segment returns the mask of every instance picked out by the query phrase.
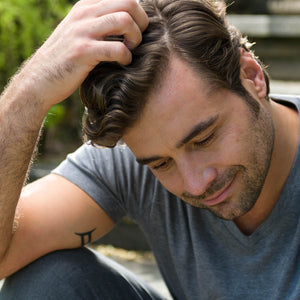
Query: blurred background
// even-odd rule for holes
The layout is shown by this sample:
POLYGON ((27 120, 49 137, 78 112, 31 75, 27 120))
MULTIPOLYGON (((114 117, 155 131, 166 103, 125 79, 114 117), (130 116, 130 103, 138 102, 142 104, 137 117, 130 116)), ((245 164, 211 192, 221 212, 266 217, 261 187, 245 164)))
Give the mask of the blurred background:
POLYGON ((253 48, 255 52, 268 67, 269 72, 273 80, 295 81, 300 81, 300 20, 299 16, 300 12, 300 0, 254 0, 250 1, 244 0, 237 0, 234 2, 230 0, 226 0, 228 7, 228 11, 231 15, 228 20, 239 29, 243 34, 247 36, 251 42, 255 42, 253 48))
MULTIPOLYGON (((8 80, 16 71, 22 62, 33 54, 35 50, 39 47, 70 9, 75 2, 70 0, 6 0, 0 2, 0 90, 2 91, 8 80)), ((54 164, 65 156, 65 154, 71 151, 81 144, 81 116, 83 112, 83 108, 80 102, 77 92, 64 102, 53 107, 49 112, 46 119, 40 146, 38 159, 46 163, 54 164)))

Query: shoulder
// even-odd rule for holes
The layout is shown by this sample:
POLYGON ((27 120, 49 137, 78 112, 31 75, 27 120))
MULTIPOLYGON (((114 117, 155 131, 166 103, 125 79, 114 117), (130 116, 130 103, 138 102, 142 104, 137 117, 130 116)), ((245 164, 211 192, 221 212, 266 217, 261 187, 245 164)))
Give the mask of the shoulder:
POLYGON ((74 152, 69 154, 65 160, 61 165, 71 164, 88 168, 94 168, 98 169, 99 167, 103 168, 108 167, 106 168, 117 167, 126 164, 126 165, 130 164, 133 166, 136 164, 135 157, 127 146, 117 146, 113 148, 96 147, 90 144, 86 143, 81 146, 74 152))
POLYGON ((137 184, 143 184, 147 181, 153 182, 157 180, 147 166, 137 163, 135 157, 129 148, 125 145, 117 146, 113 148, 98 148, 88 144, 84 144, 74 152, 68 155, 67 157, 53 172, 68 178, 72 181, 80 181, 83 179, 89 180, 95 182, 102 183, 106 182, 107 185, 122 185, 131 183, 133 181, 137 184))
POLYGON ((271 99, 277 102, 279 102, 286 105, 290 105, 292 104, 296 106, 299 112, 300 110, 300 95, 296 95, 278 94, 270 94, 271 99))

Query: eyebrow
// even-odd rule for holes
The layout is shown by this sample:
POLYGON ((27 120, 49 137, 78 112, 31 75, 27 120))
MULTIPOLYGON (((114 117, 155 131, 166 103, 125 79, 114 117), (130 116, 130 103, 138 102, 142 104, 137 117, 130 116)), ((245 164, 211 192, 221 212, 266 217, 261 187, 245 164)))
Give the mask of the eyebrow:
MULTIPOLYGON (((180 148, 186 144, 195 137, 199 135, 214 124, 217 120, 219 118, 219 114, 210 118, 195 125, 190 131, 181 141, 176 144, 176 148, 180 148)), ((155 155, 147 158, 136 158, 136 160, 139 164, 146 165, 154 161, 156 161, 163 158, 162 156, 155 155)))
POLYGON ((216 122, 219 117, 218 113, 216 116, 214 116, 207 120, 201 122, 195 125, 187 135, 178 143, 177 142, 176 148, 179 148, 183 146, 195 137, 199 135, 214 124, 216 122))
POLYGON ((156 161, 163 158, 164 157, 158 156, 151 156, 153 157, 145 158, 136 158, 136 160, 139 164, 146 165, 154 161, 156 161))

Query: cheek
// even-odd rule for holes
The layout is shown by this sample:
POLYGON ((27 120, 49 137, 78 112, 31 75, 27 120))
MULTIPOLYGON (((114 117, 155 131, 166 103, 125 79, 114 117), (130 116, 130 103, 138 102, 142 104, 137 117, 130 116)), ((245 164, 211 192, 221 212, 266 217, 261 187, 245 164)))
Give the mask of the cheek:
POLYGON ((220 157, 219 160, 220 163, 226 165, 237 165, 245 163, 245 159, 249 150, 251 146, 251 141, 249 141, 249 136, 246 129, 240 126, 240 124, 236 124, 227 129, 227 133, 222 136, 218 156, 220 157))
POLYGON ((183 184, 177 171, 170 171, 165 173, 157 172, 152 170, 152 172, 159 181, 168 191, 177 196, 179 196, 184 192, 183 188, 183 184))

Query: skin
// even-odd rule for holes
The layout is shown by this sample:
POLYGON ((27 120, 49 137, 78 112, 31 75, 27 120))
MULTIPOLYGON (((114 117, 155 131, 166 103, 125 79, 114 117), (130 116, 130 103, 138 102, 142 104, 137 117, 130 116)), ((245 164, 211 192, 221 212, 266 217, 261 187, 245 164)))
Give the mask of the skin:
POLYGON ((226 90, 212 92, 198 76, 175 57, 172 62, 164 83, 159 93, 149 99, 149 103, 139 123, 129 133, 124 139, 140 161, 139 157, 150 157, 145 152, 144 147, 150 153, 154 153, 155 160, 149 164, 154 174, 168 190, 193 206, 208 209, 218 216, 227 219, 234 219, 248 212, 254 205, 262 188, 268 169, 272 153, 274 137, 272 121, 266 110, 262 108, 257 118, 241 98, 226 90), (221 193, 221 202, 217 204, 219 195, 221 193), (135 143, 137 135, 140 143, 135 143))
POLYGON ((159 181, 172 193, 193 206, 208 209, 217 216, 225 219, 234 220, 244 233, 249 234, 260 225, 275 205, 286 178, 282 181, 274 180, 281 169, 286 175, 291 167, 298 139, 298 118, 297 113, 265 99, 266 86, 261 69, 250 54, 241 49, 241 76, 243 84, 261 107, 257 117, 241 97, 228 90, 211 91, 205 81, 180 59, 173 55, 166 75, 161 85, 149 98, 140 119, 132 128, 128 129, 123 139, 135 155, 138 162, 147 164, 159 181), (286 135, 288 131, 282 132, 282 128, 286 129, 290 126, 294 127, 291 131, 292 149, 289 154, 283 153, 282 148, 287 139, 286 135), (281 187, 276 192, 272 191, 274 181, 281 187), (284 114, 290 118, 291 123, 284 121, 284 114))
POLYGON ((1 140, 0 153, 0 278, 6 277, 41 256, 55 250, 80 247, 82 242, 81 233, 88 233, 84 241, 88 241, 90 233, 92 241, 99 238, 113 227, 113 222, 101 208, 85 193, 76 186, 60 176, 50 175, 26 186, 22 189, 43 121, 47 112, 53 105, 62 101, 74 92, 94 67, 101 61, 116 61, 122 64, 131 63, 131 50, 140 43, 143 30, 148 26, 148 18, 144 11, 135 0, 81 0, 76 3, 70 12, 40 49, 22 66, 1 95, 0 118, 1 122, 0 133, 1 140), (108 35, 124 35, 124 42, 105 41, 108 35))
MULTIPOLYGON (((55 250, 80 247, 82 242, 98 239, 113 227, 113 222, 105 212, 84 192, 72 183, 57 175, 49 175, 22 188, 43 120, 50 107, 68 97, 79 85, 93 67, 101 61, 116 61, 127 65, 131 60, 130 50, 140 43, 142 31, 147 27, 148 18, 135 0, 80 0, 45 43, 20 70, 14 77, 1 96, 0 117, 1 121, 0 134, 1 139, 0 148, 0 278, 6 277, 43 255, 55 250), (125 43, 105 41, 107 35, 124 35, 125 43)), ((231 211, 230 205, 235 206, 237 197, 242 189, 243 169, 231 166, 243 166, 255 171, 251 164, 250 156, 236 150, 248 151, 247 146, 252 147, 246 138, 243 130, 250 130, 252 139, 261 143, 263 134, 256 136, 250 129, 251 113, 242 100, 227 91, 221 91, 213 97, 219 101, 226 98, 226 105, 222 102, 217 110, 210 93, 206 94, 201 78, 191 74, 191 70, 180 61, 174 59, 161 87, 150 97, 149 102, 139 122, 126 133, 125 140, 139 159, 158 155, 172 160, 178 172, 173 175, 178 188, 169 179, 165 186, 194 205, 204 200, 191 199, 191 195, 202 195, 210 184, 217 179, 218 185, 214 186, 213 190, 230 183, 229 192, 232 197, 226 209, 218 210, 227 217, 231 211), (226 128, 226 135, 218 135, 219 143, 224 143, 228 148, 219 156, 215 155, 221 150, 210 145, 210 151, 204 149, 196 151, 190 142, 179 149, 173 147, 191 130, 192 112, 187 110, 173 94, 184 90, 181 101, 188 96, 197 118, 197 122, 204 121, 218 113, 219 127, 226 128), (188 118, 182 119, 181 113, 189 114, 188 118), (192 83, 182 80, 188 75, 192 83), (137 143, 146 142, 142 149, 137 143), (155 125, 156 121, 162 125, 158 129, 155 125), (157 115, 156 119, 151 116, 152 112, 157 115), (166 127, 170 130, 167 136, 166 127), (171 115, 172 109, 176 113, 171 115), (236 156, 231 155, 231 150, 236 156)), ((298 117, 296 112, 273 102, 265 102, 265 85, 260 69, 252 58, 243 52, 241 63, 242 82, 254 99, 260 103, 267 130, 272 124, 274 129, 274 144, 269 171, 258 199, 249 212, 235 219, 238 226, 245 232, 251 232, 264 220, 275 204, 288 175, 295 155, 298 138, 298 117)), ((265 161, 269 147, 262 145, 262 151, 253 158, 265 161)), ((160 181, 165 182, 162 175, 156 174, 160 181)), ((260 125, 264 124, 260 118, 260 125)))

